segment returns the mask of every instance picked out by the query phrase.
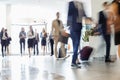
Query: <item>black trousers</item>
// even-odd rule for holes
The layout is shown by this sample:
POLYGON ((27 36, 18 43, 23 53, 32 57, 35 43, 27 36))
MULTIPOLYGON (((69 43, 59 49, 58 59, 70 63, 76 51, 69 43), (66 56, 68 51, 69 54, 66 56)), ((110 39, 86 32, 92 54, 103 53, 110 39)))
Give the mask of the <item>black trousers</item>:
POLYGON ((25 39, 20 39, 20 50, 22 55, 22 50, 23 48, 25 52, 25 39))
POLYGON ((110 44, 111 40, 111 36, 109 35, 103 35, 104 41, 105 39, 106 47, 106 54, 105 59, 108 60, 110 59, 110 51, 111 45, 110 44))
POLYGON ((51 55, 54 55, 54 49, 53 51, 54 45, 54 40, 52 39, 50 39, 50 43, 51 49, 51 55))
POLYGON ((4 54, 6 50, 6 40, 1 40, 1 46, 2 56, 4 57, 5 54, 4 54), (5 47, 5 51, 4 49, 5 47))
POLYGON ((38 41, 36 40, 34 40, 34 56, 36 52, 37 49, 37 56, 39 54, 38 43, 38 41))

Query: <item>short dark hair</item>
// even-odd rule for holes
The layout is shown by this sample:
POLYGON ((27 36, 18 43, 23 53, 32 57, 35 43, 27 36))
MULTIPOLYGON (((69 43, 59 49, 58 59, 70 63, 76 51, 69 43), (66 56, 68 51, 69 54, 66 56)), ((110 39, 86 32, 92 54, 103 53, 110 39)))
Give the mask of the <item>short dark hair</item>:
POLYGON ((4 30, 7 31, 7 29, 4 30))
POLYGON ((103 3, 103 6, 109 5, 108 4, 107 0, 106 2, 103 3))
POLYGON ((56 15, 57 15, 61 13, 57 12, 56 15))

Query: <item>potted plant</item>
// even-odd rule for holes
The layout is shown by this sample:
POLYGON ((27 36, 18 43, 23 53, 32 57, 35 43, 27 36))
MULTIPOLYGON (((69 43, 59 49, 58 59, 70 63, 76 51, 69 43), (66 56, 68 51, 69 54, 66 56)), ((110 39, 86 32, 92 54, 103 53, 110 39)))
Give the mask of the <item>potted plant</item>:
POLYGON ((93 36, 93 33, 94 29, 92 27, 90 30, 86 30, 84 36, 83 34, 82 40, 85 42, 89 42, 89 36, 93 36))

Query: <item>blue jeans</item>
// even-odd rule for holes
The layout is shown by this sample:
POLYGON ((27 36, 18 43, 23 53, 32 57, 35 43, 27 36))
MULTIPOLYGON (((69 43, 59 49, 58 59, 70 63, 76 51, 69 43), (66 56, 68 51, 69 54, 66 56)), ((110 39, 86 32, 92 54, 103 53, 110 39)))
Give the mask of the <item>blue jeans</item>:
POLYGON ((23 43, 23 48, 25 52, 25 39, 20 39, 20 50, 22 55, 22 45, 23 43))
POLYGON ((81 29, 78 33, 78 31, 76 32, 72 30, 70 32, 71 34, 70 35, 72 40, 73 46, 73 52, 72 63, 75 64, 76 64, 76 61, 78 57, 78 48, 80 43, 81 31, 81 29))

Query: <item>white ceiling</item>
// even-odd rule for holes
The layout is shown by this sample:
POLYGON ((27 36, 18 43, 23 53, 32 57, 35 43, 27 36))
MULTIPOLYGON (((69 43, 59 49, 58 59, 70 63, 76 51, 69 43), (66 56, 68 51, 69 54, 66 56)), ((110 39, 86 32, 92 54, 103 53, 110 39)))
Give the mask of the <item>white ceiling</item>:
POLYGON ((45 4, 51 4, 56 2, 57 3, 61 3, 66 1, 70 1, 68 0, 0 0, 0 3, 5 4, 36 4, 34 5, 38 4, 42 4, 40 3, 45 4))

